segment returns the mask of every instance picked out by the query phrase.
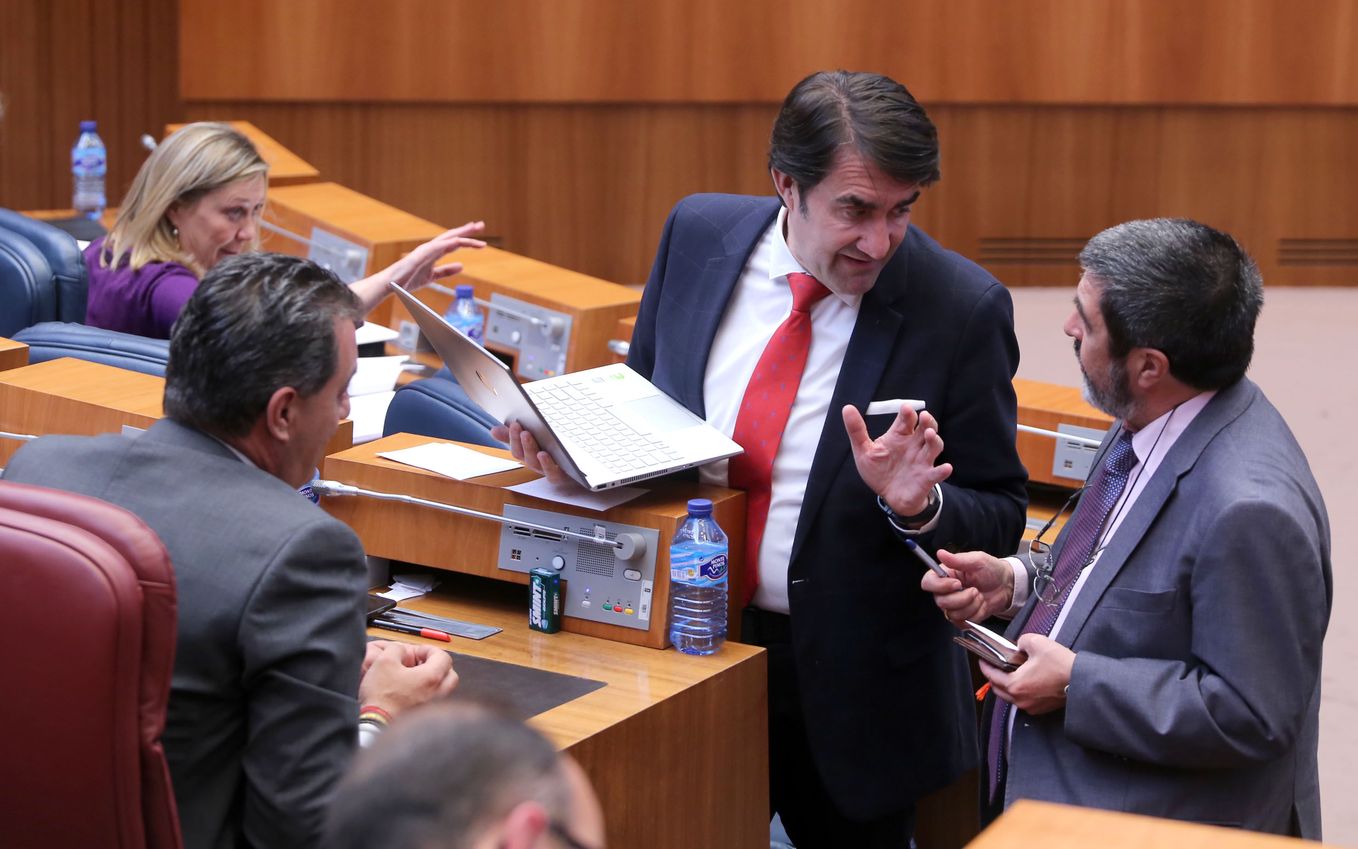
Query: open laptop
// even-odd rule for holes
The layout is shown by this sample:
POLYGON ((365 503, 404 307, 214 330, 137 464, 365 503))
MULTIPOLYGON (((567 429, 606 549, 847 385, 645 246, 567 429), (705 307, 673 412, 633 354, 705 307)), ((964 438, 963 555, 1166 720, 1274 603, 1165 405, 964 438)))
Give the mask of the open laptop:
POLYGON ((502 360, 448 324, 438 313, 393 282, 390 286, 409 310, 425 336, 472 400, 501 422, 520 422, 574 481, 593 491, 620 486, 740 454, 742 448, 622 363, 520 384, 502 360))

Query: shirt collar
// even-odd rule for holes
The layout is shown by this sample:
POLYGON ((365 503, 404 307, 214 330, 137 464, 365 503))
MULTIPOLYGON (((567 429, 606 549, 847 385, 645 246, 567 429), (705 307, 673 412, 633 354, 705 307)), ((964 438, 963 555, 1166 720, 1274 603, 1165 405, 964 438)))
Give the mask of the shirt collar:
POLYGON ((1161 443, 1165 450, 1159 452, 1162 456, 1186 429, 1216 393, 1216 389, 1200 393, 1176 406, 1133 434, 1132 439, 1132 447, 1140 462, 1145 462, 1157 442, 1161 443))
MULTIPOLYGON (((785 235, 786 218, 788 213, 787 206, 782 206, 779 211, 774 226, 774 233, 769 268, 769 279, 781 281, 785 286, 787 275, 793 273, 808 273, 793 255, 787 245, 785 235)), ((847 306, 856 308, 861 300, 860 295, 843 296, 831 290, 829 294, 847 306)))

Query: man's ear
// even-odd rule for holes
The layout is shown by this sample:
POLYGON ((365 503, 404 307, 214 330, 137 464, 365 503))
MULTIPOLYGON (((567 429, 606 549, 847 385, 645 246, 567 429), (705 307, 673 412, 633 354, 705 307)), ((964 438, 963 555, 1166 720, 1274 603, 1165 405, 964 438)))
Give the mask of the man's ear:
POLYGON ((295 387, 285 386, 276 389, 270 397, 265 409, 265 424, 270 435, 279 442, 288 442, 293 432, 296 412, 296 402, 300 398, 295 387))
POLYGON ((775 190, 782 200, 783 204, 790 211, 795 209, 794 203, 798 199, 796 181, 790 176, 775 168, 771 168, 770 171, 775 190))
POLYGON ((531 849, 548 829, 549 817, 544 807, 537 801, 524 801, 515 806, 505 818, 501 826, 502 840, 501 845, 507 849, 531 849))
POLYGON ((1163 352, 1157 349, 1145 347, 1138 347, 1129 352, 1127 362, 1128 374, 1134 385, 1143 390, 1149 390, 1171 376, 1168 358, 1163 352))

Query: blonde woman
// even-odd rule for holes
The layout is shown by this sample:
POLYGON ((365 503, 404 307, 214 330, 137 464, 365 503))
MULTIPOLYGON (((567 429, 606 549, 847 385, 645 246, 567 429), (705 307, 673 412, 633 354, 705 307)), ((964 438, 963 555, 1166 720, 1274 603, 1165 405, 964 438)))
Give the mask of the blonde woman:
MULTIPOLYGON (((192 123, 172 134, 153 151, 135 177, 110 234, 91 243, 84 255, 90 275, 86 324, 150 337, 168 338, 172 325, 203 275, 223 258, 259 248, 259 221, 265 201, 268 166, 245 136, 226 124, 192 123)), ((442 233, 387 268, 351 285, 367 312, 384 298, 386 281, 394 281, 411 290, 462 271, 460 262, 434 269, 435 260, 461 247, 482 248, 485 242, 470 237, 484 230, 479 220, 442 233)))

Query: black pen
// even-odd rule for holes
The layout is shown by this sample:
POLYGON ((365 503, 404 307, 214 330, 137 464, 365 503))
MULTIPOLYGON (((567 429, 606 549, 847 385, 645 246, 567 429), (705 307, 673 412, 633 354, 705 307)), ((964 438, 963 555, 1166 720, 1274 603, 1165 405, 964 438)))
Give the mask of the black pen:
POLYGON ((430 639, 446 642, 451 642, 450 634, 430 628, 423 628, 376 618, 369 623, 374 627, 401 633, 420 636, 430 639))

